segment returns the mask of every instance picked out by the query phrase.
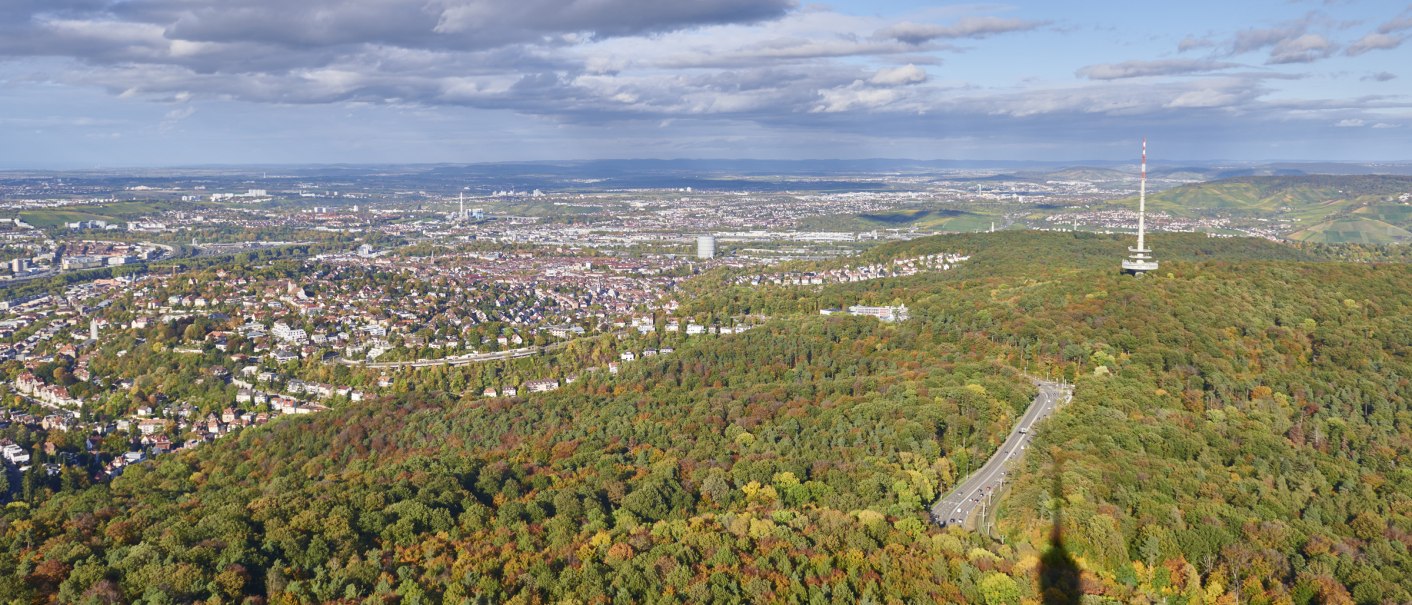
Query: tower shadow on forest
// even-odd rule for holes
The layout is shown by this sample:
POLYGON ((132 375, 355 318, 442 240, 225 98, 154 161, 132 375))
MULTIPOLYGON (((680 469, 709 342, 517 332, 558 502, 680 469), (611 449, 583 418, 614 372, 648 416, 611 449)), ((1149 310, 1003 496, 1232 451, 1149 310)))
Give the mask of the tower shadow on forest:
POLYGON ((1062 514, 1063 502, 1062 477, 1062 461, 1055 459, 1052 494, 1056 503, 1049 547, 1040 558, 1039 571, 1041 602, 1046 605, 1078 605, 1081 596, 1080 585, 1080 573, 1076 562, 1063 543, 1062 514))

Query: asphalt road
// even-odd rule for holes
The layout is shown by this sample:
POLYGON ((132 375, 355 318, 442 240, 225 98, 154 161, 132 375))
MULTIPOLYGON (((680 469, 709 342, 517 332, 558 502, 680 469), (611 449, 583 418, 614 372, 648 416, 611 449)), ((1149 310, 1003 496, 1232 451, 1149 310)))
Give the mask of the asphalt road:
POLYGON ((1012 461, 1018 459, 1022 455, 1035 434, 1034 425, 1046 418, 1060 405, 1072 398, 1072 387, 1064 384, 1044 381, 1036 381, 1040 392, 1001 446, 984 465, 935 503, 931 509, 932 519, 943 527, 966 524, 969 518, 987 502, 987 497, 997 491, 1005 480, 1012 461))

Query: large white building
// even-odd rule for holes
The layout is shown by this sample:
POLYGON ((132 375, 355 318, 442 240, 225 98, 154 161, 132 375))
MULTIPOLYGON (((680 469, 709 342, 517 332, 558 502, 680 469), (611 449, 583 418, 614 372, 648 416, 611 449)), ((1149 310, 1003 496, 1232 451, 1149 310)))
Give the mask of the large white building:
POLYGON ((283 322, 276 322, 271 331, 273 336, 283 341, 297 344, 301 344, 308 340, 308 335, 306 331, 301 328, 294 328, 283 322))
POLYGON ((710 235, 703 235, 697 237, 697 258, 705 260, 714 258, 716 251, 716 240, 714 236, 710 235))
POLYGON ((525 383, 526 389, 531 392, 546 392, 558 389, 560 386, 559 381, 555 379, 542 379, 538 380, 532 380, 525 383))
POLYGON ((895 306, 871 306, 856 305, 848 307, 849 315, 866 316, 875 317, 883 321, 890 322, 907 320, 910 316, 909 311, 905 305, 895 306))

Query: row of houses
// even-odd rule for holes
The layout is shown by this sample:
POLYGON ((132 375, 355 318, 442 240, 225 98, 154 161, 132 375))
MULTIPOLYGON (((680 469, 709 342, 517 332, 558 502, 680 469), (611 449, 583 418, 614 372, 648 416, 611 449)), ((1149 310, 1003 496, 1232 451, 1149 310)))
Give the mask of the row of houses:
POLYGON ((47 384, 29 371, 24 371, 13 382, 16 391, 33 398, 48 407, 63 408, 76 408, 82 406, 82 400, 71 395, 66 387, 47 384))
MULTIPOLYGON (((692 322, 687 322, 684 327, 678 319, 672 318, 665 321, 662 326, 662 331, 669 333, 684 333, 688 335, 727 334, 742 333, 754 326, 742 325, 733 326, 705 325, 692 322)), ((641 334, 649 334, 657 331, 656 323, 651 316, 639 316, 631 319, 629 326, 641 334)))
MULTIPOLYGON (((560 380, 553 378, 545 378, 526 381, 521 386, 527 393, 540 393, 553 391, 559 389, 562 385, 560 380)), ((521 389, 513 386, 500 389, 488 387, 481 394, 486 397, 517 397, 521 389)), ((577 381, 578 375, 572 375, 564 379, 563 384, 570 384, 577 381)))
MULTIPOLYGON (((657 356, 659 354, 669 354, 674 352, 674 348, 664 347, 660 349, 651 349, 653 348, 644 349, 640 354, 633 351, 625 351, 619 354, 619 358, 623 361, 628 362, 634 361, 640 358, 648 358, 657 356)), ((610 365, 610 370, 613 368, 610 365)))
POLYGON ((815 272, 797 271, 769 274, 744 275, 736 278, 735 283, 743 285, 757 286, 764 285, 821 285, 837 283, 851 283, 891 277, 903 277, 917 274, 926 271, 947 271, 971 257, 952 253, 939 253, 908 258, 894 259, 890 262, 880 262, 859 266, 825 270, 815 272))

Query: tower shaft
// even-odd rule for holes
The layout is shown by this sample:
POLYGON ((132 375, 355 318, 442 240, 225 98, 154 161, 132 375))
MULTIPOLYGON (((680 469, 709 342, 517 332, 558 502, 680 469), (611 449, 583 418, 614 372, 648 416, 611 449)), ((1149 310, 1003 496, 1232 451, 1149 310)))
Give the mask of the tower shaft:
POLYGON ((1124 272, 1140 276, 1146 272, 1158 269, 1158 262, 1154 260, 1146 246, 1145 239, 1145 198, 1147 166, 1146 161, 1146 141, 1144 137, 1142 144, 1142 157, 1140 179, 1139 212, 1137 238, 1137 246, 1128 248, 1131 254, 1127 260, 1122 261, 1121 265, 1124 272))
POLYGON ((1145 190, 1147 166, 1146 161, 1146 141, 1144 137, 1142 145, 1142 157, 1141 166, 1140 189, 1139 219, 1138 230, 1138 251, 1145 251, 1145 190))

